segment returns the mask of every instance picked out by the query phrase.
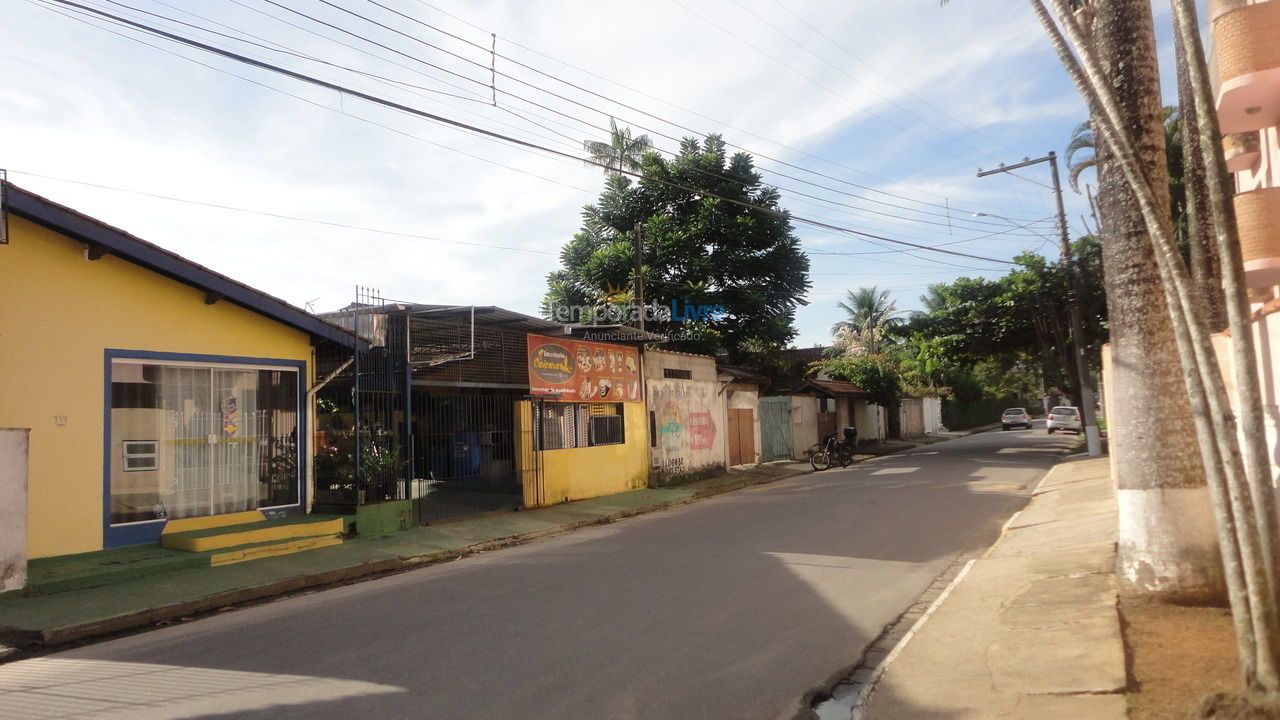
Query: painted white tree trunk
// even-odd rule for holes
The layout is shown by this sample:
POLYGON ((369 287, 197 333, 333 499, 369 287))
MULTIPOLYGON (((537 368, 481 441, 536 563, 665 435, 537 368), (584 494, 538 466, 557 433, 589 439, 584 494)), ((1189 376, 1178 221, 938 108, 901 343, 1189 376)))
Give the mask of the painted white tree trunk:
MULTIPOLYGON (((1155 258, 1137 199, 1101 142, 1098 149, 1103 255, 1112 344, 1110 450, 1118 491, 1119 516, 1118 575, 1124 592, 1180 602, 1220 602, 1224 597, 1224 584, 1212 508, 1195 439, 1196 432, 1155 258)), ((1168 213, 1167 171, 1156 52, 1150 4, 1141 0, 1105 0, 1097 1, 1093 37, 1137 144, 1137 154, 1164 213, 1168 213)))

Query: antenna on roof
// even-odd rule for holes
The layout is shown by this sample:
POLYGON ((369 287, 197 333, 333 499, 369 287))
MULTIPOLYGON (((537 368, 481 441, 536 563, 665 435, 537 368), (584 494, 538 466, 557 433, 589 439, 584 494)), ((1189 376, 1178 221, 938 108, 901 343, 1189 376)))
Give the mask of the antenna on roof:
POLYGON ((7 177, 7 171, 0 167, 0 244, 8 244, 9 240, 8 229, 7 199, 6 195, 7 177))

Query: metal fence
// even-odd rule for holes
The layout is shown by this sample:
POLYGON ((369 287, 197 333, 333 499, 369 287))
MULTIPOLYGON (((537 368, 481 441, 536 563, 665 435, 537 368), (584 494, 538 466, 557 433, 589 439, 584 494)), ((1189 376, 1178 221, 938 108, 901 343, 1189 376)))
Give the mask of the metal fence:
POLYGON ((516 394, 484 392, 443 394, 418 391, 413 393, 413 464, 417 474, 413 489, 414 513, 419 522, 433 522, 452 517, 519 508, 523 502, 522 464, 517 448, 532 445, 519 443, 518 432, 528 432, 529 422, 522 429, 516 422, 517 403, 522 397, 516 394))
POLYGON ((360 288, 355 303, 328 318, 348 328, 366 342, 352 348, 328 347, 317 353, 317 376, 324 377, 336 373, 316 395, 316 430, 315 469, 317 504, 345 507, 408 498, 414 473, 407 410, 411 405, 409 394, 408 331, 406 318, 379 311, 383 303, 375 291, 360 288))
POLYGON ((526 482, 536 492, 541 486, 541 454, 534 431, 536 415, 517 422, 528 387, 521 385, 525 364, 525 334, 508 327, 481 327, 476 324, 477 309, 384 302, 376 291, 359 289, 355 303, 325 318, 350 329, 368 344, 359 348, 327 348, 317 355, 317 377, 333 376, 316 396, 316 503, 340 510, 385 501, 411 501, 413 522, 426 523, 481 513, 522 507, 526 482))

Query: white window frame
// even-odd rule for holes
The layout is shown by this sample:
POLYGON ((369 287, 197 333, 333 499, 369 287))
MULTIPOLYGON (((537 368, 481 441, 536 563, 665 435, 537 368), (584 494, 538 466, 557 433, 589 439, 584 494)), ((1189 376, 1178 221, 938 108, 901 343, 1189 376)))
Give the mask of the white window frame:
POLYGON ((159 440, 122 440, 122 472, 139 472, 154 471, 158 469, 159 446, 159 440), (129 460, 151 459, 150 465, 141 467, 131 467, 129 460), (151 452, 132 452, 130 445, 147 445, 151 446, 151 452))

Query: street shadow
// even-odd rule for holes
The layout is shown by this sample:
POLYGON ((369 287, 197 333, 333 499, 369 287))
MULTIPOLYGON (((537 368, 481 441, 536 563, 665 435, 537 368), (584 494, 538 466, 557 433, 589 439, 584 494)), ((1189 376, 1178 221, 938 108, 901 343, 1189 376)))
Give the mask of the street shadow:
MULTIPOLYGON (((77 650, 63 656, 220 670, 305 675, 404 688, 408 691, 233 713, 240 718, 547 718, 785 718, 808 716, 803 699, 831 686, 878 634, 918 597, 959 552, 995 539, 1002 521, 1027 501, 1025 487, 1055 459, 1040 453, 997 454, 1004 441, 939 444, 839 471, 802 476, 658 513, 408 573, 254 607, 77 650), (874 476, 876 469, 917 467, 910 472, 874 476)), ((900 717, 939 719, 950 716, 918 708, 900 717)))

